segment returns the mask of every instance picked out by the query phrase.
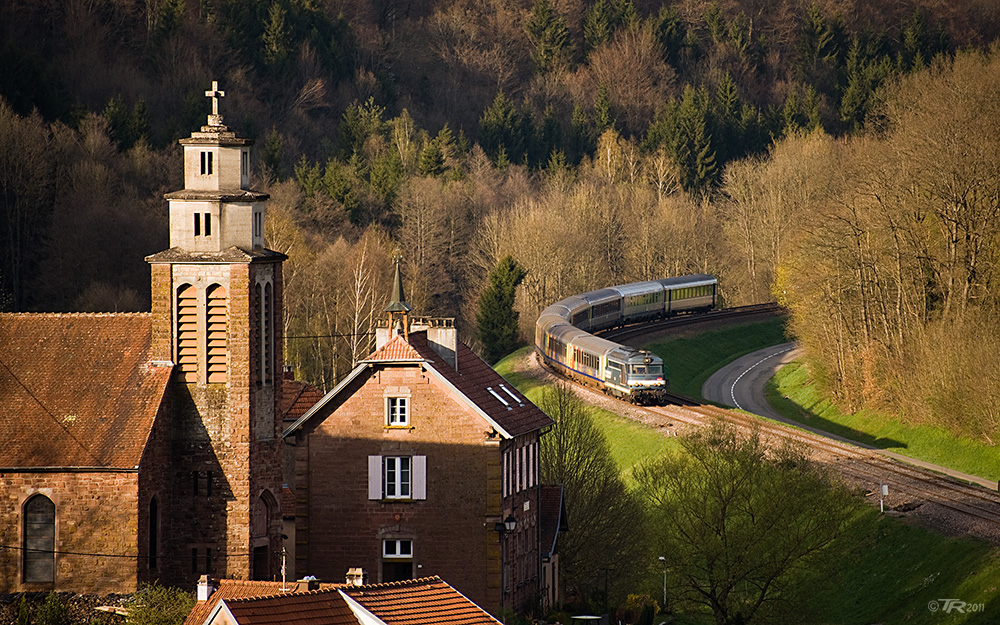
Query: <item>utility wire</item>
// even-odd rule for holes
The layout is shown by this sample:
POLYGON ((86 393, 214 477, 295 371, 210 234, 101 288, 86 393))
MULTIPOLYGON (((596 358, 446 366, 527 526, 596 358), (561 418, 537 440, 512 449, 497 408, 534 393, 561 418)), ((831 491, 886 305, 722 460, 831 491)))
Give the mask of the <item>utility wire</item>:
POLYGON ((95 454, 78 439, 69 430, 45 405, 17 376, 5 362, 0 358, 0 363, 12 377, 57 425, 92 458, 99 464, 101 461, 95 454))
POLYGON ((369 332, 364 332, 360 333, 352 333, 330 334, 313 335, 293 336, 285 336, 284 339, 305 339, 328 338, 350 338, 362 336, 370 336, 375 333, 369 332))
MULTIPOLYGON (((20 551, 28 553, 41 553, 59 555, 66 555, 111 558, 138 559, 147 559, 151 556, 142 556, 135 554, 120 554, 98 553, 79 552, 55 550, 51 550, 5 545, 0 545, 0 549, 4 549, 20 551)), ((248 553, 226 553, 224 554, 213 554, 212 558, 221 558, 226 559, 230 558, 249 557, 254 554, 248 553)), ((158 555, 158 559, 163 557, 158 555)))

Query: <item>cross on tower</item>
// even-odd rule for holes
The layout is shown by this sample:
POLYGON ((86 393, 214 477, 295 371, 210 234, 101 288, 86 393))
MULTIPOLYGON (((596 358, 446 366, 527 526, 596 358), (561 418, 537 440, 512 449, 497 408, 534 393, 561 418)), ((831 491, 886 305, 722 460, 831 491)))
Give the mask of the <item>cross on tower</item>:
POLYGON ((212 103, 213 107, 212 112, 213 115, 218 115, 218 106, 219 102, 218 99, 225 96, 225 91, 218 91, 218 85, 217 81, 213 81, 211 90, 205 92, 205 96, 212 98, 212 103))

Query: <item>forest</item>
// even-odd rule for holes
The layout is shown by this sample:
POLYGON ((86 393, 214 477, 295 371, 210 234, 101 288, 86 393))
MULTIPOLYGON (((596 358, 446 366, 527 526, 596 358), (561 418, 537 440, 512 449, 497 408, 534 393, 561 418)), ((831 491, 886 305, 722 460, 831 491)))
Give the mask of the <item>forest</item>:
POLYGON ((456 317, 463 340, 480 349, 475 315, 490 271, 509 255, 526 271, 515 302, 525 340, 541 307, 570 294, 619 283, 696 272, 716 274, 727 305, 779 300, 791 310, 790 332, 803 344, 814 380, 845 408, 874 407, 993 443, 1000 434, 1000 351, 996 286, 1000 235, 1000 12, 992 0, 863 2, 859 0, 484 0, 3 0, 0 20, 0 311, 148 311, 149 269, 143 258, 167 247, 166 194, 182 185, 179 140, 202 125, 211 106, 203 94, 214 79, 226 93, 219 110, 238 135, 254 139, 254 187, 269 194, 268 247, 290 255, 285 265, 285 358, 300 377, 328 389, 371 349, 371 329, 389 295, 393 258, 401 257, 409 300, 419 314, 456 317))

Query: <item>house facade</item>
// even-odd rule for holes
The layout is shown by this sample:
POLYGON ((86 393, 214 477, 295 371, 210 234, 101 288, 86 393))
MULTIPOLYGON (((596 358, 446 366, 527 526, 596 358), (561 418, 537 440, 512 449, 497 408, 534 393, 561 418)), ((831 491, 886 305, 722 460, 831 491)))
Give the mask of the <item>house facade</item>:
POLYGON ((376 350, 284 433, 284 441, 295 448, 296 544, 296 573, 341 580, 349 568, 364 568, 370 582, 391 582, 438 574, 468 598, 494 613, 503 608, 519 610, 537 603, 541 575, 539 505, 539 437, 553 422, 458 339, 451 319, 411 319, 400 307, 402 290, 397 271, 397 290, 389 309, 393 318, 379 329, 376 350))

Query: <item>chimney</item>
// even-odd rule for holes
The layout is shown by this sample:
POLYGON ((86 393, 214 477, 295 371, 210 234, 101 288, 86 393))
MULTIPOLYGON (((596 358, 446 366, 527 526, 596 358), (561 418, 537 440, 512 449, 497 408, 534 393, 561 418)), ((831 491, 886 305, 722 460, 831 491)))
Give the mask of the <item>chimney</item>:
POLYGON ((197 586, 197 600, 199 603, 207 601, 214 592, 215 590, 211 577, 207 575, 202 575, 199 579, 197 586))
POLYGON ((304 592, 313 591, 319 589, 319 580, 313 576, 308 576, 302 579, 296 581, 295 592, 304 592))
POLYGON ((367 575, 364 569, 360 567, 355 567, 348 570, 346 578, 346 582, 348 586, 361 586, 365 585, 367 575))

